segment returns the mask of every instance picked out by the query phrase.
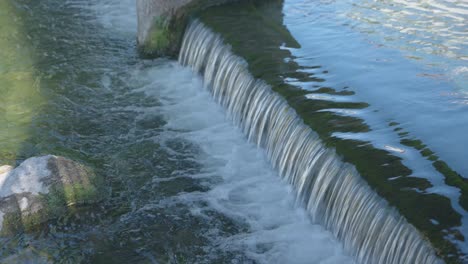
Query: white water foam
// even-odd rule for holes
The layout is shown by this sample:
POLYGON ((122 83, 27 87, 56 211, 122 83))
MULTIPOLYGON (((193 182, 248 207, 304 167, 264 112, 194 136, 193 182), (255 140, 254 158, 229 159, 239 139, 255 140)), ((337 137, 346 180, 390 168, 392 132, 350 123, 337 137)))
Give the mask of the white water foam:
MULTIPOLYGON (((212 230, 208 235, 215 245, 228 251, 241 251, 259 263, 308 263, 339 264, 354 263, 352 259, 343 252, 342 246, 333 236, 320 225, 312 224, 305 210, 296 206, 290 189, 271 168, 264 154, 246 140, 241 131, 226 120, 223 109, 214 102, 208 92, 203 89, 201 78, 188 69, 175 62, 159 61, 156 66, 134 72, 135 82, 148 84, 143 87, 145 92, 163 102, 164 106, 145 110, 162 112, 168 121, 166 128, 179 131, 175 135, 180 136, 180 131, 187 131, 181 136, 200 146, 204 153, 197 161, 205 166, 201 174, 189 176, 197 178, 222 176, 222 181, 213 186, 208 193, 185 193, 168 202, 193 204, 192 214, 200 216, 205 214, 205 209, 197 207, 200 201, 205 202, 213 209, 235 220, 248 225, 249 230, 226 238, 217 235, 217 230, 212 230)), ((103 0, 92 5, 90 11, 96 15, 97 22, 115 32, 125 35, 136 31, 135 1, 129 0, 119 2, 103 0)), ((174 136, 168 132, 167 136, 174 136)))
POLYGON ((135 0, 106 0, 94 1, 90 4, 88 1, 78 0, 69 0, 67 4, 73 5, 90 12, 91 17, 104 27, 110 31, 121 34, 125 37, 133 37, 134 39, 137 31, 137 27, 136 4, 135 0))
MULTIPOLYGON (((213 185, 211 190, 205 193, 184 193, 168 202, 195 204, 201 201, 207 203, 209 207, 231 218, 248 225, 249 231, 227 237, 217 236, 217 230, 212 230, 208 235, 216 245, 228 251, 240 251, 259 263, 353 263, 352 259, 344 254, 340 243, 320 225, 312 224, 306 212, 295 205, 292 191, 271 168, 263 152, 247 141, 240 130, 227 121, 223 109, 214 102, 210 94, 202 88, 202 80, 188 69, 171 62, 136 73, 140 81, 143 75, 150 83, 143 88, 147 94, 163 101, 163 106, 155 111, 161 111, 169 122, 166 126, 169 130, 186 131, 182 137, 199 145, 204 153, 197 161, 205 166, 200 174, 191 176, 197 178, 206 177, 210 178, 221 176, 222 181, 213 185)), ((205 214, 205 208, 193 207, 192 214, 200 216, 205 214)))
POLYGON ((245 61, 233 54, 221 38, 198 21, 193 21, 186 32, 179 57, 180 64, 191 66, 194 71, 203 73, 206 87, 217 102, 225 108, 232 121, 241 128, 251 142, 264 149, 269 160, 281 177, 289 182, 297 194, 297 198, 305 207, 315 223, 322 224, 344 243, 346 250, 362 263, 440 263, 433 249, 420 233, 373 191, 350 164, 342 162, 333 150, 325 148, 314 131, 305 125, 292 108, 263 81, 256 80, 249 74, 245 61))

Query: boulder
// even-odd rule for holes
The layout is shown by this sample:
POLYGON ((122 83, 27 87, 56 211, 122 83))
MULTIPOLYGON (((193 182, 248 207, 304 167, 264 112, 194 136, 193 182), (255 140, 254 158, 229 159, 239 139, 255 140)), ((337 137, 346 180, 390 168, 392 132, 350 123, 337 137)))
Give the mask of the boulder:
POLYGON ((230 2, 238 1, 240 0, 137 0, 138 32, 137 40, 140 53, 145 57, 158 57, 162 56, 175 57, 178 53, 188 17, 195 13, 211 6, 223 4, 230 2))
POLYGON ((23 231, 27 232, 32 231, 41 224, 46 222, 51 219, 59 217, 73 211, 76 206, 93 203, 98 201, 102 198, 100 190, 102 185, 91 169, 78 163, 63 157, 49 155, 47 156, 29 158, 14 169, 8 166, 4 166, 0 167, 0 235, 10 235, 23 231))

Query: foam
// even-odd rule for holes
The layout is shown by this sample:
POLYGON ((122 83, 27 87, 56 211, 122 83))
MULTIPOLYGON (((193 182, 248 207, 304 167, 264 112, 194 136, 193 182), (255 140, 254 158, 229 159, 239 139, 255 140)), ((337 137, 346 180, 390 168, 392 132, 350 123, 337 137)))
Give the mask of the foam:
POLYGON ((203 88, 201 79, 189 70, 174 63, 148 69, 145 76, 152 82, 144 88, 148 95, 154 96, 163 101, 164 106, 158 109, 165 115, 168 122, 166 128, 170 130, 185 131, 181 136, 199 145, 202 151, 197 161, 205 166, 201 173, 191 177, 222 177, 222 181, 212 185, 211 190, 205 193, 185 193, 178 196, 173 202, 181 202, 194 205, 191 212, 195 215, 204 215, 207 210, 215 210, 237 221, 245 223, 249 226, 249 231, 226 237, 220 236, 218 230, 212 230, 208 235, 214 244, 229 251, 242 251, 249 257, 260 263, 352 263, 351 258, 343 253, 342 246, 333 236, 320 225, 312 224, 306 212, 294 204, 294 196, 291 190, 270 167, 265 155, 252 144, 247 142, 241 131, 227 120, 223 109, 217 105, 203 88), (206 202, 209 208, 197 207, 198 202, 206 202))

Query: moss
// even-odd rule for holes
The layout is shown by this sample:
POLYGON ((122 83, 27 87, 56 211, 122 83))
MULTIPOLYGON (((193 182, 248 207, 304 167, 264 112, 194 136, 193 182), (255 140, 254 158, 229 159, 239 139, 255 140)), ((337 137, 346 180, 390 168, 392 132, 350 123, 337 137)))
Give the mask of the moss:
POLYGON ((468 180, 450 168, 446 162, 439 160, 439 157, 435 155, 433 151, 426 147, 421 140, 413 139, 402 139, 401 143, 405 145, 416 149, 420 151, 421 155, 425 157, 432 162, 433 167, 443 175, 445 180, 446 184, 460 189, 461 194, 459 200, 460 205, 466 210, 468 211, 468 180))
POLYGON ((102 181, 94 175, 90 177, 88 182, 72 183, 56 183, 48 189, 50 189, 48 194, 43 196, 44 201, 46 202, 49 214, 54 217, 62 214, 71 207, 78 205, 83 205, 97 202, 103 199, 103 190, 102 181))
POLYGON ((170 37, 171 33, 168 27, 169 25, 166 17, 156 17, 151 27, 147 37, 144 43, 140 46, 140 50, 143 56, 159 56, 163 54, 169 49, 170 44, 170 37))
POLYGON ((321 88, 314 90, 311 91, 311 93, 323 93, 333 95, 337 95, 348 96, 353 95, 356 93, 352 91, 341 90, 343 91, 338 91, 335 89, 328 87, 321 87, 321 88))
POLYGON ((189 18, 208 7, 234 1, 235 0, 195 0, 175 10, 172 10, 155 18, 145 42, 139 45, 139 53, 144 58, 167 57, 176 58, 179 52, 181 46, 183 34, 189 18))
POLYGON ((23 231, 23 227, 21 218, 21 214, 18 212, 14 212, 16 213, 8 213, 3 216, 3 222, 0 234, 2 236, 10 236, 14 235, 23 231))
POLYGON ((186 24, 186 16, 185 11, 181 10, 179 16, 162 16, 155 19, 151 28, 145 41, 139 48, 140 55, 144 58, 150 58, 166 56, 167 57, 176 57, 181 44, 183 34, 186 24))
POLYGON ((426 146, 421 140, 411 139, 403 139, 399 142, 402 144, 407 146, 412 147, 418 150, 421 150, 425 148, 426 146))
POLYGON ((397 134, 401 137, 403 137, 409 135, 409 132, 400 132, 397 134))
POLYGON ((78 184, 73 184, 75 185, 70 185, 64 186, 64 190, 66 202, 67 205, 84 204, 90 203, 92 202, 96 202, 98 193, 96 187, 88 185, 78 184))
MULTIPOLYGON (((370 142, 340 139, 332 136, 334 132, 370 132, 370 127, 360 118, 340 115, 326 110, 331 108, 352 109, 363 109, 369 105, 362 102, 342 102, 306 99, 305 94, 317 93, 346 96, 355 94, 348 91, 341 92, 334 88, 321 85, 328 75, 323 69, 319 79, 311 73, 323 66, 317 65, 308 67, 316 70, 304 71, 304 67, 297 64, 289 50, 280 47, 296 48, 300 46, 283 25, 282 16, 282 1, 268 1, 268 3, 250 2, 234 5, 211 8, 200 14, 201 20, 225 39, 232 47, 233 52, 246 60, 250 71, 254 77, 264 80, 271 85, 273 90, 284 97, 302 118, 320 137, 327 146, 335 148, 337 153, 346 161, 354 165, 362 176, 376 192, 399 210, 402 215, 428 238, 443 258, 450 263, 457 263, 459 253, 455 245, 445 239, 445 230, 450 230, 461 225, 461 217, 452 207, 449 199, 441 195, 425 193, 426 189, 432 187, 428 180, 412 176, 412 171, 402 163, 401 159, 384 150, 376 149, 370 142), (315 89, 297 87, 287 83, 290 78, 315 89), (439 226, 431 223, 430 219, 438 220, 439 226)), ((415 148, 426 154, 433 156, 421 141, 415 140, 403 139, 401 143, 415 148)), ((398 127, 394 128, 401 137, 407 136, 409 132, 404 132, 398 127)), ((399 126, 397 122, 391 122, 389 126, 399 126)))
POLYGON ((431 156, 435 153, 430 150, 431 149, 426 148, 421 150, 421 154, 425 157, 431 156))
POLYGON ((46 194, 33 195, 28 193, 15 195, 2 202, 9 212, 5 214, 1 235, 5 236, 9 236, 24 232, 30 233, 43 230, 43 225, 50 220, 59 218, 63 216, 72 215, 80 210, 78 206, 95 203, 101 200, 105 195, 103 180, 95 175, 90 169, 80 164, 61 158, 53 158, 61 161, 61 166, 55 168, 50 165, 55 163, 49 163, 49 168, 52 172, 52 178, 45 180, 49 187, 49 192, 46 194), (20 200, 26 197, 30 205, 27 210, 34 210, 21 212, 18 205, 20 200), (73 171, 77 174, 72 176, 73 171))
POLYGON ((170 33, 167 28, 162 28, 154 27, 152 31, 149 34, 148 40, 146 49, 147 48, 153 50, 163 49, 163 50, 167 49, 170 44, 170 33))
POLYGON ((11 212, 4 215, 3 223, 2 228, 0 234, 2 236, 13 236, 19 233, 26 232, 34 232, 40 230, 40 226, 50 218, 46 213, 44 209, 43 209, 33 213, 23 213, 23 214, 19 211, 11 212))
POLYGON ((445 176, 445 180, 446 184, 459 188, 461 192, 461 195, 459 201, 461 205, 464 209, 468 211, 468 179, 464 178, 456 172, 449 167, 445 162, 438 160, 433 163, 433 165, 439 172, 445 176))

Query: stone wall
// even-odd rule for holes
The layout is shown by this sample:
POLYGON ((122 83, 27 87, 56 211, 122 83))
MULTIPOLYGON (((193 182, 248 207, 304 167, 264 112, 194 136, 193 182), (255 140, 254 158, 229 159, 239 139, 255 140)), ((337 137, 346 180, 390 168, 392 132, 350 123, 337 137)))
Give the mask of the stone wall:
POLYGON ((181 43, 181 41, 186 24, 188 18, 197 12, 211 6, 223 4, 229 2, 240 1, 238 0, 137 0, 138 30, 138 34, 137 38, 139 51, 142 56, 151 58, 164 56, 173 57, 177 56, 181 43))

